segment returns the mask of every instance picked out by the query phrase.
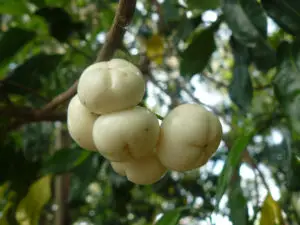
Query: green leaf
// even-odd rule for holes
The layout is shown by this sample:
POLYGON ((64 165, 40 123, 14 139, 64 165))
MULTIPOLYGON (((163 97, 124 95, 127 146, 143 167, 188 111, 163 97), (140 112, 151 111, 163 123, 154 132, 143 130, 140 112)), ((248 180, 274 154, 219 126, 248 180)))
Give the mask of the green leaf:
POLYGON ((16 218, 19 223, 22 224, 38 225, 39 223, 39 219, 44 206, 50 199, 51 197, 51 176, 45 176, 40 179, 31 185, 31 186, 27 195, 22 199, 17 208, 16 213, 16 218))
POLYGON ((162 5, 162 12, 164 16, 163 19, 166 21, 164 22, 176 21, 180 20, 180 15, 179 10, 172 1, 164 1, 162 5))
POLYGON ((253 89, 251 80, 250 75, 248 70, 249 62, 249 58, 248 49, 244 46, 238 43, 233 37, 230 42, 232 47, 235 61, 234 62, 233 73, 233 77, 229 86, 229 93, 230 97, 235 104, 244 112, 248 110, 251 105, 253 94, 253 89))
POLYGON ((58 174, 67 172, 72 170, 87 160, 91 153, 91 152, 77 148, 75 149, 62 149, 58 151, 50 158, 45 162, 42 169, 41 170, 41 174, 45 175, 48 174, 58 174))
POLYGON ((276 57, 275 51, 271 48, 270 44, 266 41, 267 37, 267 18, 265 14, 263 9, 256 0, 222 0, 222 7, 225 19, 229 27, 232 31, 232 34, 237 41, 249 48, 252 54, 254 62, 257 68, 265 72, 269 69, 275 66, 276 62, 276 57))
POLYGON ((172 210, 164 213, 164 214, 156 223, 156 225, 177 225, 180 219, 181 215, 181 210, 179 209, 174 209, 176 210, 172 210))
POLYGON ((220 201, 228 186, 230 180, 233 174, 233 173, 238 166, 243 152, 252 138, 254 134, 254 131, 250 130, 251 131, 246 131, 239 137, 235 140, 232 147, 229 152, 228 157, 226 161, 222 171, 219 177, 217 185, 216 201, 217 201, 216 207, 218 207, 220 201))
POLYGON ((27 7, 26 1, 24 0, 0 0, 0 14, 4 14, 19 15, 23 15, 27 13, 29 13, 29 11, 27 7))
POLYGON ((188 0, 186 1, 189 9, 200 9, 204 11, 206 10, 210 10, 218 8, 220 5, 220 0, 192 0, 188 0))
POLYGON ((247 201, 243 194, 242 187, 241 189, 240 182, 240 178, 233 183, 233 184, 230 190, 228 201, 228 205, 230 209, 230 214, 229 216, 231 221, 233 225, 247 225, 248 223, 248 212, 247 201))
POLYGON ((216 47, 214 37, 214 29, 210 28, 208 28, 194 34, 191 41, 188 46, 184 51, 182 54, 182 57, 180 67, 181 74, 184 76, 191 76, 197 73, 198 73, 202 72, 204 68, 205 68, 209 61, 213 52, 215 51, 216 47))
POLYGON ((25 85, 27 89, 30 88, 36 90, 41 87, 41 79, 49 77, 52 72, 56 69, 61 60, 63 56, 55 54, 51 55, 43 54, 45 53, 41 53, 30 58, 20 65, 9 74, 4 80, 5 87, 7 92, 9 93, 24 94, 24 90, 19 88, 17 84, 21 85, 25 85))
POLYGON ((280 206, 272 197, 270 193, 268 193, 263 203, 261 210, 261 215, 259 223, 261 225, 284 225, 285 223, 282 214, 280 206))
POLYGON ((1 211, 0 222, 1 225, 10 225, 8 220, 7 217, 10 211, 10 210, 14 205, 14 203, 9 201, 1 211))
POLYGON ((228 25, 232 31, 235 38, 240 42, 248 46, 249 47, 253 47, 260 38, 263 37, 265 38, 267 35, 267 20, 263 10, 257 2, 256 0, 222 0, 222 7, 225 19, 228 25))
POLYGON ((8 63, 11 58, 16 55, 17 52, 28 43, 33 39, 35 38, 36 34, 35 32, 16 27, 14 28, 10 28, 9 30, 2 34, 0 41, 0 47, 1 51, 0 58, 0 65, 3 65, 4 63, 8 63))
POLYGON ((300 40, 298 40, 293 43, 284 42, 279 46, 278 51, 278 56, 279 64, 277 68, 277 72, 274 78, 274 85, 275 93, 285 113, 288 115, 290 124, 295 132, 300 133, 300 113, 299 115, 300 107, 300 46, 300 40))
POLYGON ((261 2, 268 15, 284 30, 289 33, 293 35, 300 35, 300 1, 294 0, 278 0, 275 2, 272 0, 261 0, 261 2))
POLYGON ((71 187, 69 198, 72 201, 77 201, 84 200, 86 196, 86 192, 85 192, 88 186, 95 178, 96 177, 100 167, 101 163, 104 159, 102 156, 95 152, 95 153, 90 154, 84 162, 83 162, 73 170, 72 182, 71 187))

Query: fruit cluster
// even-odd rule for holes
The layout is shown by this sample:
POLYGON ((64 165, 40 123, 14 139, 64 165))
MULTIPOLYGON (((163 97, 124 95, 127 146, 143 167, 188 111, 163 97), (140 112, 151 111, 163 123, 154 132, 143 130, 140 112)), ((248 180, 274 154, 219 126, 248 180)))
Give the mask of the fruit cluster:
POLYGON ((147 109, 137 105, 142 101, 146 86, 141 72, 134 64, 122 59, 112 59, 112 60, 93 64, 85 69, 79 79, 77 93, 71 100, 68 107, 67 122, 69 132, 74 141, 82 148, 93 151, 97 151, 110 162, 115 172, 126 177, 130 181, 137 184, 152 184, 161 179, 168 170, 172 170, 181 172, 191 170, 204 165, 216 150, 221 142, 222 128, 220 122, 216 116, 198 104, 181 104, 169 112, 160 125, 156 115, 147 109))

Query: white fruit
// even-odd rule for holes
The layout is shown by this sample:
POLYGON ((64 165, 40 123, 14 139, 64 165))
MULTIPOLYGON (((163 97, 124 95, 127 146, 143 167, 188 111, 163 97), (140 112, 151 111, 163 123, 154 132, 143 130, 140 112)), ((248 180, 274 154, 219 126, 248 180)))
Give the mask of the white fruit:
POLYGON ((96 151, 97 150, 94 144, 92 136, 93 125, 98 116, 88 111, 87 108, 82 105, 77 95, 75 95, 71 100, 69 103, 68 107, 67 116, 67 124, 69 133, 73 140, 81 147, 88 150, 92 150, 96 151))
POLYGON ((172 170, 181 172, 197 168, 205 164, 217 149, 220 143, 222 134, 222 127, 220 122, 216 116, 200 105, 192 104, 183 104, 170 111, 163 121, 161 127, 161 132, 159 142, 157 148, 157 154, 163 165, 172 170))
POLYGON ((93 136, 94 142, 99 152, 106 158, 111 161, 126 161, 131 158, 137 159, 152 153, 158 141, 160 128, 158 120, 154 114, 147 109, 142 107, 136 106, 136 107, 129 109, 100 116, 94 123, 93 132, 93 136))
POLYGON ((99 114, 108 113, 130 108, 136 106, 143 98, 145 91, 145 82, 141 72, 134 64, 122 59, 114 59, 104 62, 99 62, 91 65, 84 70, 80 77, 77 90, 80 101, 92 112, 99 114))
POLYGON ((126 162, 111 162, 112 167, 116 173, 117 173, 122 176, 126 176, 128 180, 136 184, 143 185, 153 184, 154 183, 158 181, 163 177, 167 170, 161 163, 155 155, 153 154, 154 155, 144 157, 137 160, 130 160, 126 162))

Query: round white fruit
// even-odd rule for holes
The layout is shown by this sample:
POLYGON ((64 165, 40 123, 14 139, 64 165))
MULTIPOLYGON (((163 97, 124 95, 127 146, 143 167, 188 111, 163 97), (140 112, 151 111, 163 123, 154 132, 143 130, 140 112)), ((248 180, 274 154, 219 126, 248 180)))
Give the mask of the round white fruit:
POLYGON ((86 68, 80 76, 77 90, 80 101, 92 112, 99 114, 103 114, 123 110, 136 106, 143 98, 145 91, 145 82, 141 72, 134 64, 122 59, 111 59, 113 60, 93 64, 86 68))
POLYGON ((166 116, 161 125, 161 130, 159 142, 157 148, 157 154, 163 165, 172 170, 181 172, 197 168, 205 164, 217 149, 220 143, 222 134, 222 127, 218 118, 213 114, 200 105, 194 104, 183 104, 170 111, 170 113, 166 116))
POLYGON ((92 136, 93 125, 98 116, 88 111, 86 107, 82 105, 77 95, 75 95, 71 100, 69 103, 67 113, 67 125, 69 133, 73 140, 81 147, 85 149, 90 150, 96 151, 97 150, 95 145, 94 144, 92 136))
POLYGON ((161 179, 163 177, 167 170, 161 163, 155 155, 153 154, 154 155, 144 157, 137 160, 132 160, 132 159, 126 162, 111 162, 111 165, 115 172, 122 176, 126 176, 128 180, 136 184, 142 185, 146 185, 155 183, 161 179))
POLYGON ((155 115, 147 109, 142 107, 137 106, 130 109, 102 115, 95 121, 93 129, 93 136, 94 142, 99 152, 106 158, 111 161, 126 161, 132 158, 137 159, 152 153, 158 141, 160 128, 158 120, 155 115))

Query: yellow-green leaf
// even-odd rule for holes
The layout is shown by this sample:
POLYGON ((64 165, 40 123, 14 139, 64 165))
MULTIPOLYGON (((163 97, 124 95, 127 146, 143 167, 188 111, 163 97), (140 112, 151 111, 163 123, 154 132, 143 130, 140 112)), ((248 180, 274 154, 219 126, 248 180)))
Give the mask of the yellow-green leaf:
POLYGON ((261 212, 260 225, 282 225, 284 224, 280 207, 276 201, 274 200, 270 194, 269 193, 266 197, 262 206, 261 212))
POLYGON ((149 59, 159 65, 160 65, 163 63, 164 45, 164 41, 163 39, 160 35, 156 34, 155 34, 148 39, 147 38, 146 45, 146 53, 149 59))
POLYGON ((36 225, 38 224, 41 212, 42 211, 45 204, 50 200, 51 194, 51 176, 45 176, 40 179, 31 185, 27 194, 21 201, 18 206, 16 212, 16 218, 20 225, 36 225))
POLYGON ((8 222, 6 217, 8 212, 9 212, 9 210, 13 205, 13 203, 12 202, 8 202, 5 206, 1 214, 0 219, 0 224, 3 225, 9 225, 9 222, 8 222))

